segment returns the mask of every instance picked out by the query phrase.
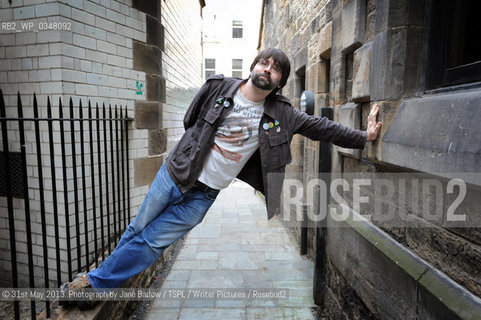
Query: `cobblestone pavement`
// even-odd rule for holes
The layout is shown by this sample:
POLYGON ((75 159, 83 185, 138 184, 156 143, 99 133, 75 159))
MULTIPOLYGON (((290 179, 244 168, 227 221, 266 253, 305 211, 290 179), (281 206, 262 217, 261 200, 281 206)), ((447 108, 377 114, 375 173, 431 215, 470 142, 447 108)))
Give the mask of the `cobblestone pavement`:
POLYGON ((163 291, 171 288, 186 298, 156 299, 145 319, 154 320, 168 320, 175 319, 188 320, 287 319, 297 319, 302 320, 315 319, 310 310, 314 305, 312 295, 313 262, 299 255, 299 247, 293 234, 287 231, 275 217, 268 222, 264 202, 249 185, 236 181, 221 192, 202 223, 190 232, 180 253, 162 287, 163 291), (280 297, 262 299, 258 294, 272 294, 280 297), (210 294, 214 297, 193 298, 194 294, 210 294), (237 294, 241 295, 234 299, 228 299, 237 294))

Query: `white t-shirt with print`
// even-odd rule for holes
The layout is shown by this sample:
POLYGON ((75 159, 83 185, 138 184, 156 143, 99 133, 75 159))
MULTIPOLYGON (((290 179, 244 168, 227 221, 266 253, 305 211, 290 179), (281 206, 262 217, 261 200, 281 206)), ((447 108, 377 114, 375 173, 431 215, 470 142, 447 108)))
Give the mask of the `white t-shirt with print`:
POLYGON ((257 102, 253 102, 248 100, 243 97, 238 89, 233 100, 233 109, 227 116, 219 126, 215 135, 215 139, 214 144, 206 160, 202 171, 198 180, 212 188, 220 190, 228 186, 239 173, 245 164, 258 147, 259 145, 258 133, 260 120, 264 111, 264 100, 257 102))

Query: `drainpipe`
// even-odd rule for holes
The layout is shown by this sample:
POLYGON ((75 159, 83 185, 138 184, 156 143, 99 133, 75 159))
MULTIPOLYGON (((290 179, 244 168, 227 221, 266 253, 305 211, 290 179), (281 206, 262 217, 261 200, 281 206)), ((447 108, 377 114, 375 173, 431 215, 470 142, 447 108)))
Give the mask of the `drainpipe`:
MULTIPOLYGON (((313 286, 313 296, 315 305, 323 306, 325 289, 326 289, 325 267, 326 263, 326 250, 327 214, 325 218, 317 223, 315 235, 315 260, 313 286)), ((327 187, 327 193, 330 185, 331 161, 331 147, 333 146, 329 143, 319 142, 319 178, 323 180, 327 187)), ((331 120, 333 119, 333 108, 321 108, 321 116, 326 117, 331 120)), ((319 201, 319 207, 325 206, 325 212, 328 212, 328 203, 322 203, 319 201)), ((329 202, 329 193, 327 197, 329 202)), ((323 198, 321 196, 319 200, 323 198)))

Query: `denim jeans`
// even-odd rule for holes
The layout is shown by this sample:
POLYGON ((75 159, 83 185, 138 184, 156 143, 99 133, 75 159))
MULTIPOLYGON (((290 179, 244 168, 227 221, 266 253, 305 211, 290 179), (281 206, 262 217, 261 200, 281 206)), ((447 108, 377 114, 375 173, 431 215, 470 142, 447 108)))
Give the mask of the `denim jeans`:
POLYGON ((133 276, 143 271, 153 263, 168 246, 184 235, 203 220, 206 213, 214 201, 219 191, 213 190, 205 192, 192 188, 183 195, 170 176, 164 164, 157 174, 148 193, 145 198, 136 217, 132 221, 122 236, 117 246, 110 256, 96 269, 88 273, 87 277, 93 288, 116 288, 133 276))

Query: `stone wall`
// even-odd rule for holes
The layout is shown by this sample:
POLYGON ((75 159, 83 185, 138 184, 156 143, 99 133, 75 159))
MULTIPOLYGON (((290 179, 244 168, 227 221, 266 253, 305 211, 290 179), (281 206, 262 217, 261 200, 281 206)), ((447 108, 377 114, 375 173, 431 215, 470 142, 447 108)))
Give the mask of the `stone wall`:
MULTIPOLYGON (((62 98, 64 107, 71 96, 76 107, 81 99, 86 114, 87 103, 126 106, 130 117, 134 119, 129 129, 130 210, 132 217, 136 214, 164 158, 183 132, 182 117, 191 100, 202 83, 201 12, 203 1, 192 0, 180 1, 141 1, 123 0, 91 1, 85 0, 65 1, 1 1, 0 21, 9 23, 3 24, 0 33, 0 88, 3 92, 7 108, 7 116, 16 117, 17 92, 21 92, 25 117, 33 117, 32 105, 34 92, 37 96, 41 118, 47 116, 47 95, 52 100, 54 117, 58 115, 58 99, 62 98)), ((36 155, 27 155, 31 204, 34 271, 37 285, 44 280, 41 222, 36 155)), ((23 199, 14 199, 18 268, 21 285, 28 285, 27 250, 25 232, 25 211, 23 199)), ((11 268, 6 197, 0 197, 0 223, 1 253, 0 277, 6 284, 11 278, 11 268)), ((56 269, 52 187, 45 184, 48 255, 50 279, 56 279, 56 269)), ((61 260, 62 277, 67 278, 66 231, 63 206, 61 167, 56 175, 58 188, 61 260)), ((86 170, 87 198, 80 196, 77 204, 82 209, 85 202, 90 209, 92 203, 90 171, 86 170)), ((10 127, 9 151, 19 151, 19 143, 15 125, 10 127)), ((35 150, 32 125, 26 124, 27 153, 35 150)), ((59 126, 54 125, 55 150, 60 152, 59 126)), ((77 267, 76 240, 71 238, 73 266, 77 267)), ((74 221, 74 196, 69 193, 70 222, 74 221)), ((89 234, 89 253, 94 256, 93 234, 89 234)), ((80 229, 81 249, 85 253, 83 224, 80 229)), ((47 137, 46 122, 41 125, 41 137, 47 137)), ((93 225, 92 211, 88 210, 88 224, 93 225)), ((68 177, 68 189, 72 188, 74 178, 68 177)), ((67 153, 67 162, 71 167, 72 155, 67 153)), ((70 144, 67 138, 66 149, 70 151, 70 144)), ((82 160, 77 152, 77 165, 82 160)), ((44 152, 47 158, 48 148, 46 144, 44 152)), ((77 142, 81 138, 77 132, 77 142)))
MULTIPOLYGON (((393 180, 398 172, 411 172, 404 177, 408 181, 424 177, 436 179, 441 189, 446 191, 449 178, 462 177, 467 184, 467 194, 456 212, 465 214, 466 222, 459 228, 447 224, 447 209, 458 193, 446 194, 442 201, 444 210, 440 220, 436 222, 426 218, 426 212, 432 213, 431 209, 407 206, 400 208, 416 217, 412 225, 371 223, 383 228, 382 239, 392 240, 408 249, 418 263, 427 262, 444 275, 431 283, 423 282, 423 275, 413 279, 407 268, 399 270, 398 261, 386 259, 386 254, 364 239, 369 233, 360 236, 350 225, 340 225, 329 218, 326 238, 327 262, 324 275, 327 286, 317 302, 323 304, 332 319, 378 318, 406 319, 416 316, 435 320, 439 315, 434 307, 453 312, 452 319, 460 317, 463 303, 456 299, 456 306, 445 301, 454 299, 436 296, 434 287, 459 285, 464 296, 476 306, 470 314, 480 309, 481 284, 479 271, 481 264, 479 206, 479 162, 472 157, 479 157, 479 127, 473 124, 479 118, 472 108, 481 101, 479 85, 460 86, 436 91, 426 86, 427 67, 430 57, 431 17, 436 15, 431 1, 350 0, 312 1, 293 1, 274 0, 265 2, 261 47, 279 47, 287 53, 292 63, 290 79, 281 92, 292 100, 294 107, 298 107, 301 90, 313 91, 315 98, 315 115, 319 115, 322 107, 333 107, 335 120, 350 127, 365 130, 370 107, 377 101, 381 108, 378 120, 383 122, 380 140, 367 144, 363 151, 334 147, 332 157, 332 179, 356 175, 371 174, 393 180), (380 295, 375 285, 381 278, 393 295, 380 295), (397 278, 407 275, 411 287, 403 287, 397 278), (449 144, 457 150, 450 153, 449 144), (462 123, 462 128, 455 126, 462 123)), ((287 168, 286 178, 302 179, 304 186, 318 176, 319 144, 298 136, 292 143, 293 162, 287 168)), ((314 258, 315 246, 315 228, 309 228, 309 254, 314 258)), ((357 212, 365 216, 373 214, 375 207, 372 200, 357 212)), ((374 189, 375 181, 372 188, 362 189, 371 200, 381 197, 374 189)), ((395 186, 395 196, 404 193, 413 194, 417 191, 408 186, 406 191, 395 186)), ((315 201, 308 205, 318 212, 320 204, 315 201)), ((434 199, 435 195, 430 191, 426 198, 434 199)), ((348 200, 352 210, 354 204, 348 200)))

